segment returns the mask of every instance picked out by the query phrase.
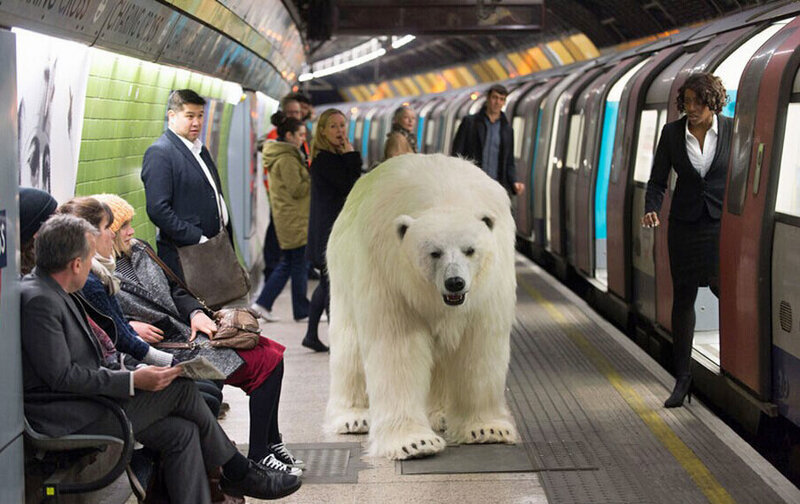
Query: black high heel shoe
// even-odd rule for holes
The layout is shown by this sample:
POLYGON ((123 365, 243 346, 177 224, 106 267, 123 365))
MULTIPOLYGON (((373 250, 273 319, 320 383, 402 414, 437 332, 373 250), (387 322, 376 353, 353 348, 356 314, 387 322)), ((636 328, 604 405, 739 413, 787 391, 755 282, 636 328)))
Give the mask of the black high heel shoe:
POLYGON ((685 398, 686 398, 688 403, 691 403, 691 390, 692 376, 686 377, 679 377, 669 398, 665 401, 664 406, 666 408, 674 408, 682 406, 685 398))

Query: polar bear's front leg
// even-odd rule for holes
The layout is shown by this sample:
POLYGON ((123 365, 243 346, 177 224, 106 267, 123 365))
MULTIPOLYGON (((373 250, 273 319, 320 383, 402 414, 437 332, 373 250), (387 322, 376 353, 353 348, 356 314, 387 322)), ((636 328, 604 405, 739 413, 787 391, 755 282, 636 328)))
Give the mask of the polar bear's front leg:
POLYGON ((402 334, 375 333, 380 334, 370 345, 364 356, 367 386, 370 399, 371 422, 368 455, 373 456, 383 456, 395 460, 427 456, 442 451, 446 445, 445 441, 433 432, 427 418, 426 405, 430 384, 432 360, 430 335, 410 331, 402 334))
POLYGON ((504 392, 510 354, 510 345, 509 336, 511 323, 507 323, 508 333, 505 329, 506 324, 493 320, 491 315, 487 315, 488 320, 484 320, 470 327, 464 335, 461 345, 449 363, 448 375, 449 397, 447 416, 447 436, 449 441, 463 444, 486 443, 517 443, 518 435, 507 407, 504 392))
POLYGON ((326 415, 326 431, 342 434, 350 433, 357 434, 367 433, 369 429, 369 405, 366 388, 363 366, 359 349, 355 328, 350 320, 343 317, 338 319, 333 319, 330 328, 330 392, 326 415))

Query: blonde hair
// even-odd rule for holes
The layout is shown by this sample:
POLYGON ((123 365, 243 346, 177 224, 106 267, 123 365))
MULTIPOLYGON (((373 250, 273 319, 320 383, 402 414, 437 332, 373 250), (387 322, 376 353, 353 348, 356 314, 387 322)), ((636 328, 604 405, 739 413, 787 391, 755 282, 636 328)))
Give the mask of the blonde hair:
POLYGON ((344 113, 339 110, 334 108, 331 108, 324 111, 320 116, 316 126, 314 129, 314 135, 311 146, 311 156, 312 160, 315 158, 319 151, 323 150, 331 152, 335 152, 336 150, 323 134, 329 120, 332 116, 337 114, 346 119, 344 113))

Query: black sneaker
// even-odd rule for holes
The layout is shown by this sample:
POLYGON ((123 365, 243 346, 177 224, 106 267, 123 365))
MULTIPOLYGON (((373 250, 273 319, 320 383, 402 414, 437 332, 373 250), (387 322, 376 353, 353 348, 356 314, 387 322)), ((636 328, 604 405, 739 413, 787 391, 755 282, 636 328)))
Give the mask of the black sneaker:
POLYGON ((297 458, 287 449, 286 444, 282 442, 269 445, 268 449, 272 455, 274 455, 277 460, 288 466, 300 469, 305 469, 305 462, 297 458))
POLYGON ((251 460, 249 464, 248 474, 240 481, 231 481, 223 475, 219 485, 224 493, 236 497, 248 496, 259 499, 270 500, 282 498, 296 492, 301 486, 301 480, 296 476, 283 472, 268 469, 251 460))
POLYGON ((277 459, 275 454, 271 453, 258 462, 260 465, 265 467, 268 469, 289 474, 300 477, 303 473, 302 468, 295 467, 287 464, 277 459))

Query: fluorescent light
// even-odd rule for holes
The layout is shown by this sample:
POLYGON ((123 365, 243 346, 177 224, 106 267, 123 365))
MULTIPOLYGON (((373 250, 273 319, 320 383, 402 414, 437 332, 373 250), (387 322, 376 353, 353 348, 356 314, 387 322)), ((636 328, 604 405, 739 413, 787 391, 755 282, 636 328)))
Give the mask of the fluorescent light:
POLYGON ((300 82, 314 78, 318 78, 333 74, 362 64, 387 54, 384 48, 379 49, 367 54, 339 64, 316 71, 311 74, 307 73, 301 75, 299 78, 300 82))
POLYGON ((412 35, 406 35, 404 36, 399 38, 395 40, 391 43, 391 45, 393 49, 397 49, 409 43, 415 39, 416 37, 412 35))

